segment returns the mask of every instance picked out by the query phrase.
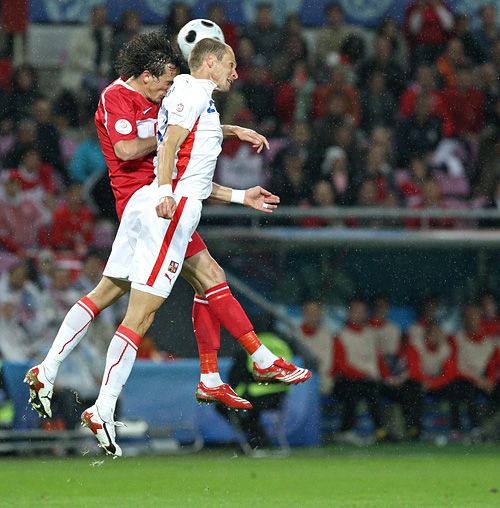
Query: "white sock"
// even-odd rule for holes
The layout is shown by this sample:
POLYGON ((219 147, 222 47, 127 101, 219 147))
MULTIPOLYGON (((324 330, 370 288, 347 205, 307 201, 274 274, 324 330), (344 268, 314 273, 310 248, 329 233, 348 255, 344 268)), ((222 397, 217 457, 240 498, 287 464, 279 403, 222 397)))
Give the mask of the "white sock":
POLYGON ((265 345, 261 345, 251 356, 252 358, 259 368, 266 368, 271 366, 278 357, 271 352, 265 345))
POLYGON ((108 348, 105 368, 100 391, 96 403, 101 417, 106 421, 112 421, 113 419, 117 400, 129 376, 135 361, 138 345, 139 337, 130 330, 122 326, 120 326, 113 337, 108 348))
POLYGON ((223 384, 223 382, 220 376, 219 372, 214 372, 210 373, 202 374, 200 376, 200 381, 208 388, 214 388, 223 384))
POLYGON ((79 343, 85 335, 90 324, 98 313, 96 308, 88 298, 84 297, 75 304, 67 313, 60 327, 49 351, 42 363, 49 381, 54 382, 60 365, 69 354, 79 343), (89 306, 89 301, 92 306, 94 307, 89 306))

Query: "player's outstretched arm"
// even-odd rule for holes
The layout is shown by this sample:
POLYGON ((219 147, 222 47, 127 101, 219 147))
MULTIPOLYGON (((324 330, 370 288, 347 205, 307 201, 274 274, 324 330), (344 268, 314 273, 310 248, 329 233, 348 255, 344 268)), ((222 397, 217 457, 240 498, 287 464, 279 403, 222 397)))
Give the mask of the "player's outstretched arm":
POLYGON ((210 198, 226 203, 238 203, 265 213, 271 213, 279 204, 280 198, 260 186, 256 186, 245 190, 238 190, 223 186, 213 182, 212 191, 210 198))
POLYGON ((228 125, 223 125, 221 126, 224 138, 234 136, 241 140, 252 144, 252 147, 256 149, 259 154, 265 146, 269 150, 270 148, 269 143, 266 137, 262 135, 251 129, 246 128, 238 126, 228 125))
POLYGON ((158 173, 159 201, 156 207, 156 212, 159 217, 171 220, 175 212, 176 207, 176 203, 173 197, 172 184, 172 177, 176 152, 189 134, 189 130, 177 125, 169 125, 164 139, 158 147, 158 173))

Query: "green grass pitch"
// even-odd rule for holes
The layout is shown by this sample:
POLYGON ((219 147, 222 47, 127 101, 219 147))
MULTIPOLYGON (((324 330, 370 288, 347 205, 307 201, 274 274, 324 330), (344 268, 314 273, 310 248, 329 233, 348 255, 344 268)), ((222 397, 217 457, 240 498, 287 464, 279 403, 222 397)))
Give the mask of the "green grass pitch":
POLYGON ((496 446, 451 446, 440 448, 425 445, 405 446, 386 445, 363 449, 331 447, 309 450, 294 450, 288 458, 252 459, 238 455, 230 450, 205 451, 189 456, 135 457, 114 460, 106 457, 79 457, 62 459, 41 457, 22 458, 0 457, 0 506, 9 508, 36 507, 132 508, 175 507, 215 508, 236 507, 246 508, 319 507, 385 508, 500 507, 500 448, 496 446), (101 465, 91 463, 103 461, 101 465))

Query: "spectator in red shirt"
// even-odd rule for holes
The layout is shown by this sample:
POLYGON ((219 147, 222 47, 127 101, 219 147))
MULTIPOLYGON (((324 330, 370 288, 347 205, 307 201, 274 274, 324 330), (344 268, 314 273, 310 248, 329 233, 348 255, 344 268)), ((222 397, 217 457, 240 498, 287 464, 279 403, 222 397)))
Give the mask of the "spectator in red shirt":
POLYGON ((312 97, 312 115, 313 119, 320 118, 327 114, 329 98, 335 95, 339 95, 344 98, 346 106, 346 113, 350 116, 353 125, 357 127, 359 125, 361 114, 361 108, 359 96, 357 89, 348 83, 343 66, 337 65, 331 69, 328 79, 325 83, 319 85, 314 89, 312 97))
POLYGON ((43 223, 49 219, 49 211, 44 209, 40 202, 29 193, 23 193, 21 190, 21 184, 20 180, 15 172, 11 171, 6 176, 0 198, 0 245, 7 250, 16 254, 21 255, 25 254, 27 250, 31 249, 36 250, 38 247, 38 236, 39 230, 43 223))
MULTIPOLYGON (((413 392, 413 407, 416 435, 420 434, 422 424, 423 404, 425 394, 429 394, 434 398, 448 400, 453 406, 459 402, 459 393, 455 388, 454 382, 457 374, 457 365, 456 350, 452 341, 446 338, 440 325, 436 322, 431 322, 425 327, 423 336, 415 336, 410 339, 405 349, 409 380, 417 389, 413 392)), ((458 430, 461 426, 456 412, 452 411, 450 424, 451 430, 458 430)))
POLYGON ((485 103, 485 99, 484 94, 473 85, 473 78, 471 69, 467 67, 463 67, 458 70, 456 86, 450 86, 443 91, 443 98, 445 105, 450 117, 452 129, 451 135, 456 136, 475 137, 480 131, 484 125, 485 103))
POLYGON ((207 13, 207 18, 217 24, 221 28, 224 35, 225 42, 232 48, 237 48, 239 43, 238 29, 236 25, 226 19, 226 14, 224 6, 221 2, 214 2, 209 7, 207 13))
MULTIPOLYGON (((438 208, 443 210, 447 208, 446 203, 442 200, 441 191, 438 181, 433 177, 428 177, 423 183, 421 188, 422 192, 422 203, 413 205, 411 208, 418 209, 423 208, 434 209, 438 208)), ((446 229, 455 227, 456 221, 445 216, 439 217, 428 219, 425 224, 427 228, 446 229)), ((420 229, 423 225, 421 219, 416 218, 412 219, 405 219, 406 227, 420 229)))
POLYGON ((353 440, 357 437, 353 433, 355 422, 357 402, 365 399, 375 427, 375 438, 382 440, 388 436, 382 419, 379 400, 380 381, 389 375, 381 354, 377 349, 373 329, 367 326, 367 307, 365 302, 355 298, 349 303, 347 322, 334 339, 334 356, 332 373, 335 378, 334 397, 343 403, 340 432, 337 436, 339 440, 353 440))
POLYGON ((452 38, 447 42, 446 50, 437 60, 436 67, 441 80, 444 84, 444 86, 455 86, 457 83, 458 76, 457 76, 459 68, 471 64, 465 54, 463 45, 460 39, 456 38, 452 38))
POLYGON ((284 132, 288 132, 294 121, 304 121, 308 119, 310 115, 311 101, 311 95, 314 88, 314 82, 305 60, 298 60, 293 64, 292 75, 283 80, 276 85, 274 95, 274 105, 277 117, 281 128, 284 132))
POLYGON ((407 207, 421 206, 423 201, 422 192, 423 183, 429 178, 429 168, 424 159, 416 158, 411 160, 407 172, 403 172, 398 179, 398 188, 405 200, 405 203, 407 207))
POLYGON ((405 15, 404 28, 414 59, 418 63, 422 62, 433 63, 442 50, 454 26, 454 21, 453 16, 445 3, 440 0, 415 0, 406 7, 405 15))
POLYGON ((436 80, 432 66, 421 64, 416 70, 415 77, 415 81, 408 86, 400 97, 399 108, 399 118, 406 119, 414 115, 417 99, 420 94, 429 95, 431 102, 431 115, 437 117, 441 118, 443 134, 446 137, 452 137, 452 130, 449 118, 442 95, 436 84, 436 80))
POLYGON ((251 72, 252 63, 256 55, 256 51, 254 46, 251 40, 247 37, 241 37, 238 45, 236 54, 238 54, 238 71, 240 86, 246 83, 251 72))
POLYGON ((24 151, 21 157, 20 165, 15 171, 16 177, 20 183, 21 190, 28 193, 42 205, 46 206, 47 208, 52 209, 53 205, 55 185, 54 180, 53 169, 51 165, 42 162, 40 152, 38 148, 34 146, 29 146, 24 151))
POLYGON ((83 256, 91 246, 94 238, 94 217, 92 212, 88 206, 84 204, 82 196, 82 189, 79 184, 73 183, 67 190, 65 201, 54 211, 51 240, 51 244, 54 249, 74 251, 79 255, 83 256))

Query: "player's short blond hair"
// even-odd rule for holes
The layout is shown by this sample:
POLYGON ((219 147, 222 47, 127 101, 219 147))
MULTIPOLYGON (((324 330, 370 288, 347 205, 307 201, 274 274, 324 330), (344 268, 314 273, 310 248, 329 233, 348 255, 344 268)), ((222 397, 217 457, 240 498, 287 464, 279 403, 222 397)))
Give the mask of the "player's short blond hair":
POLYGON ((189 56, 188 64, 191 72, 198 70, 201 66, 206 57, 210 54, 213 54, 220 61, 228 52, 232 51, 230 46, 218 40, 211 38, 204 38, 195 44, 189 56))

